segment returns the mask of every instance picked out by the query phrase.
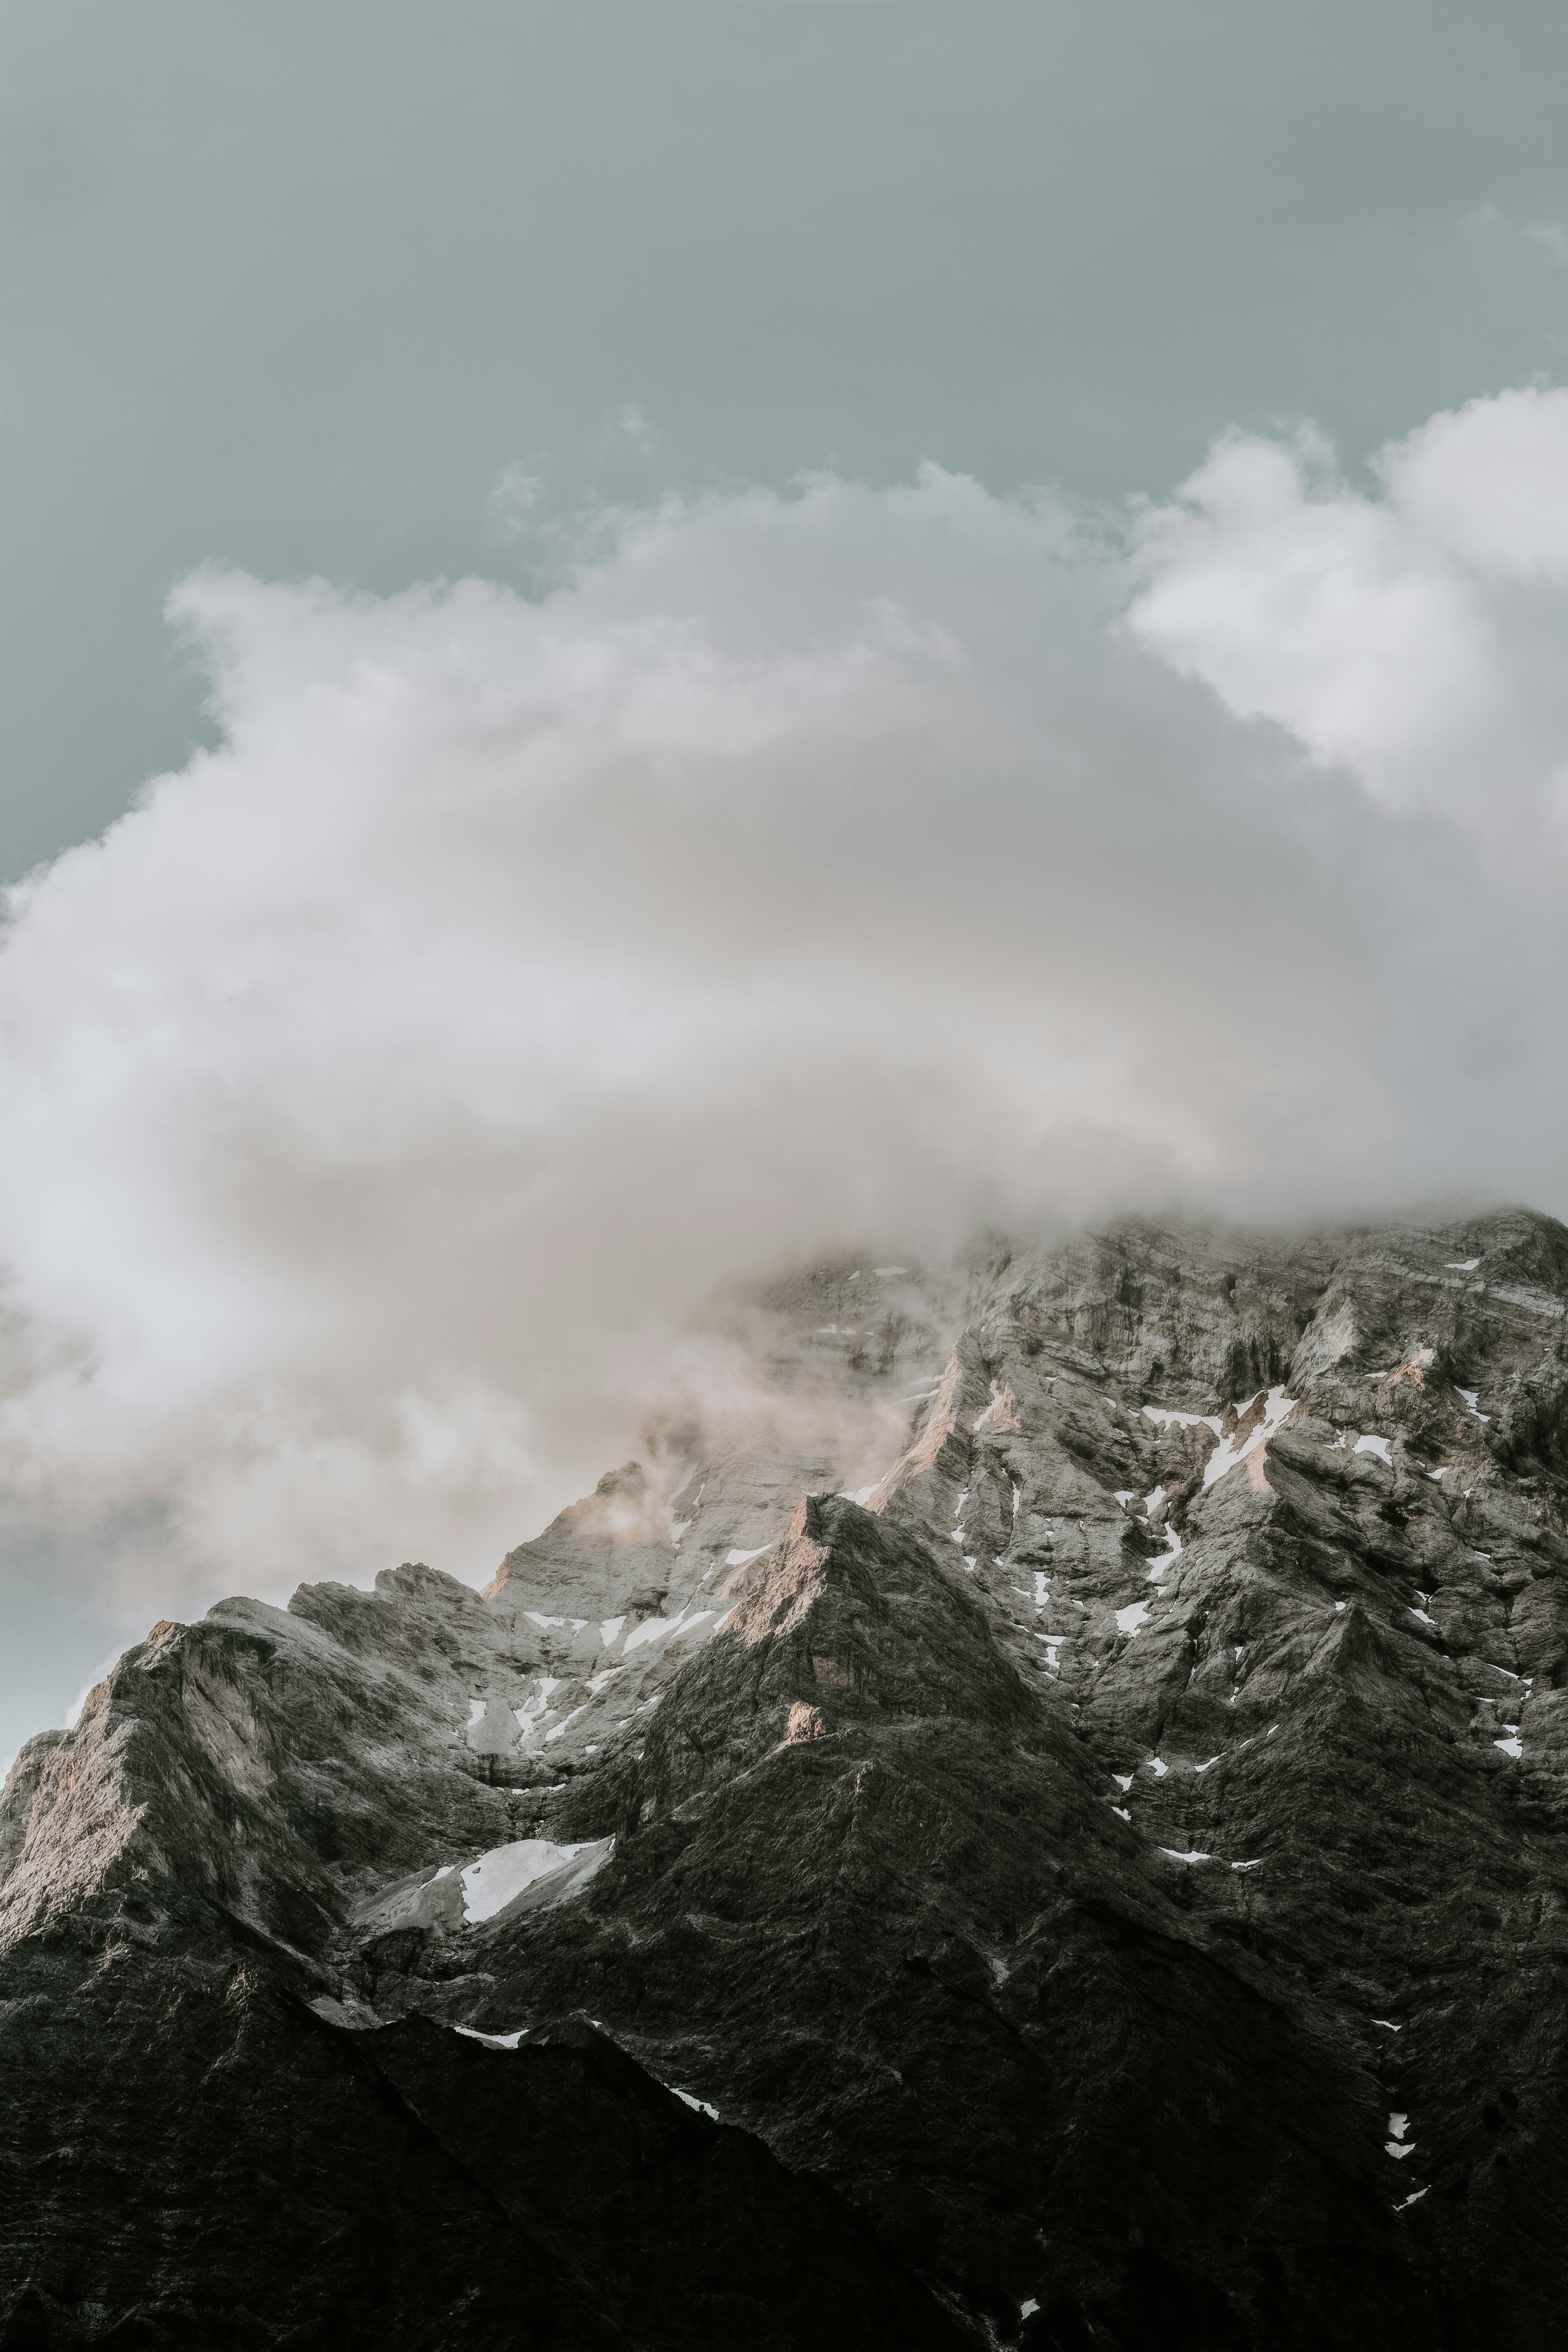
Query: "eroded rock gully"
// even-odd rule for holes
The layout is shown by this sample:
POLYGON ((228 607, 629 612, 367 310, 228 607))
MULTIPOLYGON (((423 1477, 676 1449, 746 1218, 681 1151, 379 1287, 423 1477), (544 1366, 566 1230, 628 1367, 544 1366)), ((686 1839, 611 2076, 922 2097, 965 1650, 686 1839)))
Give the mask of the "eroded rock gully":
POLYGON ((483 1596, 423 1566, 157 1628, 95 1692, 76 1727, 25 1749, 0 1808, 0 2345, 1215 2347, 1560 2345, 1568 2159, 1568 1233, 1523 1211, 1279 1238, 1127 1223, 1066 1246, 936 1270, 820 1267, 765 1300, 783 1388, 883 1416, 884 1475, 848 1496, 829 1415, 716 1451, 691 1429, 655 1464, 628 1465, 507 1560, 483 1596))

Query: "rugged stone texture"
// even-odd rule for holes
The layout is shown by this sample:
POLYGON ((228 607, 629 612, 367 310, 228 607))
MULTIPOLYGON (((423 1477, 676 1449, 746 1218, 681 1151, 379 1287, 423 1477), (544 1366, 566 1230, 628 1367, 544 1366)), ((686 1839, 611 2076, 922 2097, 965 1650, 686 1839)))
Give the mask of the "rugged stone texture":
POLYGON ((0 2341, 9 2347, 83 2342, 182 2346, 554 2347, 687 2347, 719 2352, 736 2343, 949 2347, 961 2339, 920 2289, 829 2192, 787 2173, 750 2134, 714 2126, 679 2104, 585 2021, 548 2029, 520 2051, 497 2050, 417 2018, 377 2031, 352 2031, 312 2011, 302 1973, 260 1942, 179 1914, 149 1937, 129 1904, 113 1917, 101 1904, 11 1957, 0 2033, 5 2095, 4 2244, 11 2305, 0 2341))
POLYGON ((0 2006, 8 2189, 0 2257, 12 2341, 421 2343, 973 2343, 1352 2352, 1404 2333, 1454 2352, 1496 2337, 1527 2352, 1562 2341, 1568 2129, 1568 1233, 1524 1211, 1283 1239, 1140 1225, 963 1269, 821 1268, 766 1301, 782 1433, 722 1446, 684 1431, 510 1555, 484 1598, 423 1568, 384 1573, 374 1593, 307 1586, 284 1612, 237 1601, 130 1652, 71 1731, 25 1750, 0 1808, 0 2006), (888 1433, 880 1484, 832 1493, 880 1412, 888 1433), (663 2084, 719 2110, 722 2129, 668 2098, 663 2084), (847 1437, 804 1397, 842 1403, 847 1437))

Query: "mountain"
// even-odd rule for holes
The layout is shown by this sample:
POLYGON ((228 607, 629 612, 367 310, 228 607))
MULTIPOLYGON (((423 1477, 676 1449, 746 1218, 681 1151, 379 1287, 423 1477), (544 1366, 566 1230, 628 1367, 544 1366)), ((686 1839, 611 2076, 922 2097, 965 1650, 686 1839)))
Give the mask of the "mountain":
POLYGON ((0 1803, 0 2346, 1020 2347, 1020 2352, 1355 2352, 1405 2336, 1447 2352, 1561 2343, 1568 2150, 1568 1230, 1515 1209, 1283 1236, 1129 1221, 1068 1243, 931 1269, 837 1262, 776 1285, 748 1309, 773 1403, 718 1434, 676 1419, 476 1591, 422 1565, 156 1627, 90 1696, 75 1727, 29 1743, 0 1803))

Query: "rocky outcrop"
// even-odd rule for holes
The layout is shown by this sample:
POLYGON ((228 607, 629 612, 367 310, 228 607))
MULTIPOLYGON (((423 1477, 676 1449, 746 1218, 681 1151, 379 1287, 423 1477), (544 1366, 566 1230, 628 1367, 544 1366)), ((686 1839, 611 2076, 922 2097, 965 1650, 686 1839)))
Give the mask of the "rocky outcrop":
POLYGON ((1439 2347, 1553 2346, 1568 2270, 1556 2214, 1568 2181, 1568 1234, 1513 1212, 1283 1238, 1138 1224, 958 1270, 827 1268, 772 1300, 783 1433, 718 1444, 693 1429, 511 1553, 485 1597, 421 1567, 383 1573, 374 1592, 306 1586, 285 1612, 237 1601, 129 1653, 70 1731, 23 1751, 0 1809, 0 2016, 9 2192, 0 2246, 9 2341, 348 2342, 468 2344, 942 2343, 1346 2350, 1409 2332, 1439 2347), (831 1414, 796 1410, 813 1391, 888 1433, 880 1475, 846 1494, 831 1414), (837 1344, 859 1283, 898 1286, 837 1344))

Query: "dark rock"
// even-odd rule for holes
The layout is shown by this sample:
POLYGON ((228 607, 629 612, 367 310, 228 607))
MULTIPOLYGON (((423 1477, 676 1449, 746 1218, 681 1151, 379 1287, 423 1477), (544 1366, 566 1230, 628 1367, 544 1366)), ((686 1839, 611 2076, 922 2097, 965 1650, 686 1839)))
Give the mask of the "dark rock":
POLYGON ((891 1396, 931 1371, 860 1503, 838 1494, 826 1420, 718 1448, 685 1422, 509 1559, 487 1597, 417 1565, 382 1575, 375 1592, 304 1587, 286 1612, 237 1601, 130 1652, 70 1731, 30 1743, 0 1805, 1 2344, 978 2345, 1354 2352, 1407 2336, 1446 2352, 1560 2342, 1568 2150, 1568 1234, 1517 1211, 1283 1239, 1132 1223, 1050 1251, 991 1250, 961 1269, 906 1274, 885 1308, 854 1263, 792 1277, 763 1302, 792 1395, 891 1396), (961 1295, 943 1373, 929 1352, 961 1295))

